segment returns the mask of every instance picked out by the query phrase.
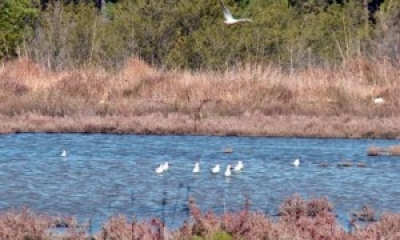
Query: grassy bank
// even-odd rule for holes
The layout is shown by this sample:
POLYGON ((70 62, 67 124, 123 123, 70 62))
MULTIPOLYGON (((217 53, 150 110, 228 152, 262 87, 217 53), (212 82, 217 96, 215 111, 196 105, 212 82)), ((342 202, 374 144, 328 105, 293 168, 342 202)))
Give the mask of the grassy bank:
POLYGON ((305 70, 288 72, 272 66, 239 66, 223 72, 211 72, 165 71, 161 69, 154 69, 138 59, 131 59, 120 71, 108 72, 102 69, 68 70, 58 72, 50 71, 26 59, 22 58, 15 61, 3 63, 0 68, 0 133, 19 132, 96 132, 119 133, 191 134, 326 137, 372 137, 395 138, 400 136, 400 130, 397 124, 400 114, 400 87, 397 82, 400 70, 384 60, 372 63, 362 59, 349 60, 342 66, 334 68, 309 68, 305 70), (384 98, 382 103, 374 103, 378 97, 384 98))
POLYGON ((164 226, 161 220, 153 219, 146 221, 137 221, 122 215, 112 217, 104 223, 101 232, 91 234, 88 230, 88 223, 79 223, 72 217, 58 217, 34 213, 28 209, 7 212, 0 215, 0 239, 7 239, 178 239, 212 239, 219 240, 242 239, 349 239, 353 240, 364 239, 398 239, 400 230, 400 214, 387 213, 377 216, 374 210, 365 205, 360 211, 354 212, 349 220, 349 229, 345 230, 336 220, 333 205, 325 198, 305 200, 294 194, 283 202, 279 209, 279 217, 273 218, 262 213, 248 210, 250 203, 245 203, 243 209, 237 212, 231 212, 220 215, 209 212, 201 212, 193 199, 189 201, 190 220, 175 230, 170 230, 164 226), (64 234, 55 236, 56 231, 61 228, 65 229, 64 234))

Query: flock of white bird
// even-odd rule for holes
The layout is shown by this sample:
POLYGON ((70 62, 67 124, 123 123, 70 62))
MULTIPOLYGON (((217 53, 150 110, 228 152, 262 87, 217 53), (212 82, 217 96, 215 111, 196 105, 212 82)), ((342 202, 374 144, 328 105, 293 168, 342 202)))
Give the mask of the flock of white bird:
MULTIPOLYGON (((228 177, 232 176, 232 169, 234 173, 235 172, 239 172, 243 170, 244 166, 243 161, 239 160, 233 168, 231 164, 228 164, 224 173, 224 177, 228 177)), ((165 172, 169 169, 169 164, 168 162, 164 162, 159 165, 155 170, 156 174, 161 174, 165 172)), ((220 173, 221 169, 221 165, 220 164, 216 164, 215 166, 210 169, 210 170, 212 174, 216 174, 220 173)), ((200 163, 196 162, 191 172, 195 174, 200 172, 200 163)), ((297 158, 291 163, 296 167, 297 167, 301 164, 299 158, 297 158)))
MULTIPOLYGON (((232 170, 235 172, 239 172, 243 170, 244 166, 243 161, 239 160, 235 166, 233 168, 231 164, 228 164, 224 173, 224 177, 228 177, 232 176, 232 170)), ((155 170, 156 174, 161 174, 169 170, 169 162, 167 161, 165 162, 160 164, 155 170)), ((212 174, 216 174, 220 173, 221 169, 221 168, 220 164, 216 164, 215 166, 210 169, 212 174)), ((200 163, 196 162, 193 168, 192 173, 199 173, 200 171, 200 163)), ((298 157, 291 163, 296 167, 300 166, 300 161, 298 157)), ((63 150, 60 155, 62 157, 67 157, 67 151, 63 150)))
MULTIPOLYGON (((235 172, 239 172, 243 170, 244 166, 243 161, 239 160, 235 166, 233 168, 231 164, 228 164, 224 173, 225 178, 226 177, 230 177, 232 174, 232 170, 235 172)), ((155 171, 157 174, 161 174, 169 170, 169 163, 167 162, 163 162, 165 163, 161 163, 155 170, 155 171)), ((215 166, 210 169, 210 170, 212 174, 216 174, 220 173, 221 169, 221 165, 220 164, 216 164, 215 166)), ((200 171, 200 163, 198 162, 196 162, 192 170, 192 173, 199 173, 200 171)))

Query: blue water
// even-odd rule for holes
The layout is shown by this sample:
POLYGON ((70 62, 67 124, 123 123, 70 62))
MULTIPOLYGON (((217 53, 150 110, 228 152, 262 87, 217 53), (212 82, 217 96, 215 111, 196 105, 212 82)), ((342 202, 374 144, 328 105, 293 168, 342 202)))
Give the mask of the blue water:
POLYGON ((335 206, 335 211, 343 222, 351 216, 351 212, 359 209, 366 203, 380 213, 385 211, 400 212, 398 201, 400 197, 400 158, 384 156, 378 157, 367 157, 367 148, 372 145, 384 147, 400 143, 395 140, 300 139, 296 138, 226 137, 192 136, 153 136, 84 134, 16 134, 0 136, 0 212, 13 208, 28 207, 42 213, 72 215, 81 220, 91 220, 95 229, 99 229, 109 216, 120 213, 140 219, 148 219, 152 216, 162 218, 170 227, 177 227, 184 220, 188 219, 187 204, 188 197, 194 197, 202 210, 212 210, 217 213, 242 209, 245 199, 249 199, 252 209, 274 215, 284 199, 296 193, 307 199, 323 196, 327 197, 335 206), (243 171, 225 179, 222 173, 215 176, 210 173, 210 169, 217 163, 221 164, 221 170, 225 170, 227 164, 235 165, 238 160, 242 160, 245 166, 243 171), (365 163, 365 168, 354 167, 340 168, 336 165, 344 160, 365 163), (170 164, 169 171, 162 175, 155 174, 155 167, 167 160, 170 164), (196 161, 200 162, 201 173, 196 174, 191 173, 196 161), (290 163, 299 156, 302 164, 297 168, 290 163), (229 154, 224 153, 223 149, 228 147, 233 148, 233 152, 229 154), (64 158, 59 155, 65 148, 68 152, 68 156, 64 158), (321 167, 320 163, 326 163, 328 167, 321 167))

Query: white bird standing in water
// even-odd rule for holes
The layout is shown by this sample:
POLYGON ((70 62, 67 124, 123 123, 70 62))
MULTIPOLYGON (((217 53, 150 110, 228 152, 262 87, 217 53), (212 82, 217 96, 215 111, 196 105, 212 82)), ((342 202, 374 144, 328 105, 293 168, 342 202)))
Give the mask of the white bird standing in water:
POLYGON ((220 164, 216 164, 211 170, 212 173, 215 174, 220 172, 220 164))
POLYGON ((252 20, 247 18, 241 19, 235 19, 232 15, 230 11, 224 4, 222 1, 223 0, 219 0, 219 2, 222 8, 223 8, 223 12, 225 20, 224 23, 227 24, 234 24, 244 22, 252 22, 252 20))
POLYGON ((196 162, 194 167, 192 171, 193 173, 197 173, 201 171, 200 170, 199 162, 196 162))
POLYGON ((63 150, 60 156, 62 157, 66 157, 67 155, 67 151, 65 150, 63 150))
POLYGON ((297 167, 300 165, 300 161, 298 157, 297 159, 294 160, 293 163, 294 166, 297 167))
POLYGON ((228 164, 226 170, 224 174, 225 177, 230 177, 232 175, 231 170, 231 166, 232 165, 228 164))
POLYGON ((236 172, 237 172, 241 171, 244 167, 243 162, 241 161, 237 161, 239 162, 235 165, 234 170, 236 172))
POLYGON ((157 174, 160 174, 164 172, 164 164, 160 164, 159 167, 155 168, 157 169, 155 170, 157 174))
POLYGON ((168 161, 164 163, 163 167, 163 171, 167 171, 169 169, 169 165, 168 161))

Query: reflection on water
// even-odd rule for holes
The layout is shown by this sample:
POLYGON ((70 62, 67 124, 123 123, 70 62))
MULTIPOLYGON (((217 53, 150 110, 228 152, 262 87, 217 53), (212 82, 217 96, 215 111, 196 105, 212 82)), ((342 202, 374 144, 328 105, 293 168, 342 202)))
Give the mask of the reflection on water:
POLYGON ((139 219, 146 219, 152 216, 163 218, 171 226, 177 226, 188 217, 187 200, 191 195, 204 211, 211 209, 217 213, 241 209, 246 198, 250 201, 252 209, 271 214, 276 213, 281 202, 290 195, 297 193, 306 198, 325 196, 335 205, 335 210, 342 219, 347 219, 352 210, 358 209, 365 203, 379 211, 400 211, 397 201, 400 197, 400 159, 396 157, 366 157, 367 147, 372 145, 387 146, 400 143, 392 140, 364 140, 228 137, 186 136, 162 136, 55 134, 20 134, 0 136, 0 210, 4 211, 14 207, 27 206, 41 212, 53 214, 74 215, 83 220, 91 219, 96 228, 112 214, 121 213, 129 215, 133 214, 139 219), (244 169, 227 179, 223 174, 228 164, 235 165, 238 160, 243 160, 244 169), (343 160, 365 163, 366 167, 362 168, 356 166, 343 168, 336 167, 343 160), (160 176, 154 170, 164 161, 170 162, 169 170, 160 176), (215 176, 211 172, 211 168, 217 163, 221 164, 221 172, 215 176), (193 175, 192 170, 196 161, 200 162, 200 172, 193 175), (293 167, 292 162, 299 156, 301 163, 299 167, 293 167), (229 147, 234 148, 232 153, 224 153, 223 149, 229 147), (66 157, 59 156, 64 148, 69 152, 66 157))

